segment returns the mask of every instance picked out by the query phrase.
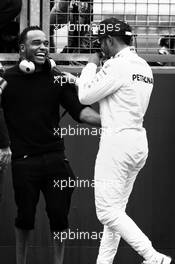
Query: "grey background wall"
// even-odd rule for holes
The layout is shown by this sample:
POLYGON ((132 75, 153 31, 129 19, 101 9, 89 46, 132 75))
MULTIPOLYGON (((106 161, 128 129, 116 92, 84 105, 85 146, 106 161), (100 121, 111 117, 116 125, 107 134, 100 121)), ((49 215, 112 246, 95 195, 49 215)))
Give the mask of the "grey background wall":
MULTIPOLYGON (((154 245, 163 252, 175 255, 175 205, 174 207, 175 195, 175 124, 174 112, 175 90, 174 86, 175 80, 175 76, 166 74, 167 75, 155 75, 155 85, 150 104, 145 120, 145 125, 148 134, 150 154, 146 165, 139 175, 135 184, 127 210, 129 214, 152 240, 154 245)), ((93 173, 99 138, 91 135, 92 136, 73 136, 65 137, 66 148, 66 152, 76 176, 78 180, 89 179, 89 183, 93 183, 93 173)), ((0 205, 0 264, 15 264, 15 240, 13 226, 14 217, 16 212, 15 202, 14 204, 10 167, 5 177, 4 194, 3 202, 0 205)), ((88 232, 92 235, 96 231, 98 235, 102 228, 96 217, 95 212, 93 186, 87 188, 76 188, 72 198, 72 204, 70 214, 70 229, 76 233, 81 231, 88 232)), ((36 227, 30 245, 28 264, 51 264, 51 253, 48 221, 45 213, 43 197, 41 196, 36 218, 36 227)), ((88 264, 95 264, 100 239, 91 239, 72 239, 66 242, 65 263, 88 264)), ((133 264, 140 263, 141 259, 137 254, 122 241, 114 263, 118 263, 122 264, 127 263, 133 264)), ((73 122, 70 117, 66 116, 62 122, 62 126, 68 127, 68 123, 77 128, 80 126, 73 122)))

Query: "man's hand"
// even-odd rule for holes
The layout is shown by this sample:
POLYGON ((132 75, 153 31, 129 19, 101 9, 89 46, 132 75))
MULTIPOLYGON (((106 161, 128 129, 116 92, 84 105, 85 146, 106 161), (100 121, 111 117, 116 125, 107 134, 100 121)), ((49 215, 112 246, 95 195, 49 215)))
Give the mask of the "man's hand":
POLYGON ((0 171, 4 170, 7 166, 8 164, 9 162, 10 164, 11 158, 11 153, 12 155, 10 148, 8 147, 6 148, 0 149, 0 171))
POLYGON ((90 125, 94 125, 98 127, 101 127, 101 119, 99 114, 94 110, 90 107, 86 106, 88 107, 86 107, 83 109, 82 110, 80 114, 80 119, 81 121, 90 125))

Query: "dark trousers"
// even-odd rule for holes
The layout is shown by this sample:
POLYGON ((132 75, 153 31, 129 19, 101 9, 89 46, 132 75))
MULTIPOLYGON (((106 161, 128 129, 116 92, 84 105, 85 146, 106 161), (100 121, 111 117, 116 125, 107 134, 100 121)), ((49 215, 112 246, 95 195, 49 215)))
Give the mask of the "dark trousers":
POLYGON ((46 205, 46 211, 49 218, 51 231, 61 231, 68 228, 68 216, 73 189, 69 184, 70 180, 75 180, 75 177, 72 171, 68 161, 65 157, 64 152, 50 152, 52 153, 43 154, 39 156, 30 157, 14 160, 12 162, 12 171, 13 183, 15 195, 15 199, 17 207, 17 215, 15 223, 16 227, 29 230, 34 228, 35 216, 36 210, 36 206, 39 200, 40 190, 43 193, 46 205))

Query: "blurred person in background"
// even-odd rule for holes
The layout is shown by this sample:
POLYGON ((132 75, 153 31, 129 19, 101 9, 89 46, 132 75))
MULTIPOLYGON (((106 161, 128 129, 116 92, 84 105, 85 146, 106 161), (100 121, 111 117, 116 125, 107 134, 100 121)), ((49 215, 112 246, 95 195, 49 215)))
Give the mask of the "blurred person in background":
POLYGON ((14 52, 18 52, 18 47, 17 42, 19 30, 19 23, 16 18, 20 13, 22 6, 22 0, 2 0, 4 1, 0 1, 0 52, 7 52, 5 53, 14 52))
MULTIPOLYGON (((161 37, 158 42, 159 48, 158 52, 160 53, 158 54, 165 55, 175 55, 175 35, 165 35, 161 37)), ((159 64, 161 64, 161 66, 175 66, 175 62, 164 62, 159 64)))
POLYGON ((93 0, 88 0, 90 1, 84 0, 79 1, 75 0, 71 1, 70 0, 64 1, 60 0, 56 0, 51 10, 50 21, 51 27, 50 25, 51 45, 51 52, 55 52, 55 47, 53 37, 55 28, 59 28, 59 26, 68 24, 70 21, 70 27, 68 31, 68 45, 64 47, 62 53, 70 53, 79 52, 84 53, 89 52, 89 45, 90 39, 89 34, 88 25, 90 25, 93 19, 92 12, 93 14, 93 0), (86 27, 79 28, 78 24, 79 25, 86 25, 86 27))

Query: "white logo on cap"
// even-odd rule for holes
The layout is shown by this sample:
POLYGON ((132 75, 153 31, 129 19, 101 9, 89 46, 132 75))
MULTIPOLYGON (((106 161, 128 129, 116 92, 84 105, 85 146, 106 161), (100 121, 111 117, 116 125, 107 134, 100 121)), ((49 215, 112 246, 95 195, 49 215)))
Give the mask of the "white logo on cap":
POLYGON ((126 30, 125 35, 131 36, 132 34, 132 32, 128 31, 127 32, 126 30))

